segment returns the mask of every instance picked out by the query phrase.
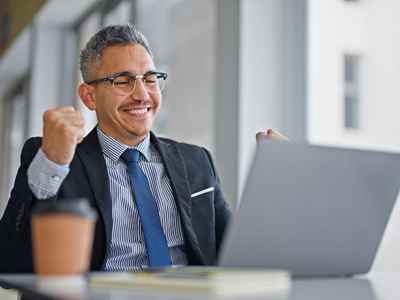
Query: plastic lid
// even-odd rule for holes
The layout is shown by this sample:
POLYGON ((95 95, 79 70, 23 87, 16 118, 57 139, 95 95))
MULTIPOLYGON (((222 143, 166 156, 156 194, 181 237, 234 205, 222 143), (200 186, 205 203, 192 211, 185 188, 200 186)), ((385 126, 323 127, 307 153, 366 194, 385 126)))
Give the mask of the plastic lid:
POLYGON ((39 200, 35 206, 32 210, 32 215, 39 215, 57 213, 64 213, 76 215, 85 217, 90 219, 94 222, 97 222, 98 215, 96 211, 90 206, 89 201, 85 198, 72 198, 68 199, 60 199, 56 201, 39 200))

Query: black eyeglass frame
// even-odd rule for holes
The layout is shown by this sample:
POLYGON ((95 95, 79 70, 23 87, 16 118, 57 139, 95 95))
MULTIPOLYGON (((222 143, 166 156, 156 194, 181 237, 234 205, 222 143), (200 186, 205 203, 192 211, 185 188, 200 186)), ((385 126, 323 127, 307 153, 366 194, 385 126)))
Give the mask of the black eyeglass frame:
MULTIPOLYGON (((148 76, 153 75, 159 75, 163 76, 164 82, 164 83, 159 92, 161 92, 163 89, 165 82, 166 79, 168 75, 166 73, 160 72, 150 71, 152 72, 149 72, 144 75, 135 75, 127 73, 124 73, 118 74, 104 78, 99 79, 88 82, 89 85, 95 83, 101 82, 108 81, 113 84, 113 88, 115 92, 119 95, 115 90, 114 83, 115 78, 123 76, 129 76, 133 78, 135 83, 134 86, 133 90, 128 94, 125 95, 130 95, 135 90, 136 86, 136 82, 137 78, 143 78, 144 81, 148 76)), ((159 93, 157 92, 152 92, 148 90, 146 84, 144 84, 146 88, 146 90, 150 92, 151 93, 159 93)))

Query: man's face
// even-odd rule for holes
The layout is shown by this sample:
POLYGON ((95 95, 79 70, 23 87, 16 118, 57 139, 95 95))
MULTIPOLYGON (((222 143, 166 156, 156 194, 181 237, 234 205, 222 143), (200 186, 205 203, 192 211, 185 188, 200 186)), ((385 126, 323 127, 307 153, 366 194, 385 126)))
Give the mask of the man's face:
MULTIPOLYGON (((153 120, 161 105, 162 99, 161 93, 149 93, 144 85, 142 78, 138 78, 135 89, 132 94, 125 96, 118 95, 113 91, 113 86, 109 81, 97 83, 93 85, 92 95, 93 97, 100 130, 104 133, 130 146, 134 146, 140 143, 151 129, 153 120)), ((143 75, 151 71, 155 71, 155 66, 149 54, 145 48, 138 44, 133 45, 110 46, 105 49, 102 56, 101 63, 97 78, 103 78, 122 73, 129 73, 135 75, 143 75)))

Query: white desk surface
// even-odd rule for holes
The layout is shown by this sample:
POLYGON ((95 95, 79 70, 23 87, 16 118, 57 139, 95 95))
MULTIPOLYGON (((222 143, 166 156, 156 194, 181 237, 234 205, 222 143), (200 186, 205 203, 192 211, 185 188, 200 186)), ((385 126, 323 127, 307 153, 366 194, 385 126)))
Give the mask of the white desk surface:
POLYGON ((44 299, 49 300, 53 299, 70 300, 122 300, 135 299, 156 300, 161 299, 165 300, 170 299, 176 300, 185 299, 189 300, 206 299, 244 299, 248 300, 255 299, 294 300, 356 300, 360 299, 365 300, 384 300, 399 299, 400 291, 400 273, 376 272, 371 272, 366 275, 361 276, 332 278, 298 278, 294 279, 290 290, 276 295, 261 295, 254 297, 244 296, 246 297, 217 297, 194 295, 185 293, 140 291, 128 288, 124 289, 118 288, 100 288, 91 286, 84 282, 79 284, 73 283, 64 286, 55 284, 40 284, 37 277, 31 274, 0 274, 0 284, 6 284, 29 293, 35 299, 44 299))

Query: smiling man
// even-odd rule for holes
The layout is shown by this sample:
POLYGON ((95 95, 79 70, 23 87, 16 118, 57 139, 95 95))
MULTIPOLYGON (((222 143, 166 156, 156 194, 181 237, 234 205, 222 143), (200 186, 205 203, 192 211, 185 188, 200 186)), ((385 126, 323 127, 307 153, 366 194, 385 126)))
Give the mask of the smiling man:
POLYGON ((98 124, 86 137, 83 128, 85 121, 73 107, 61 107, 44 112, 43 138, 32 138, 27 141, 22 151, 20 168, 4 215, 0 223, 0 272, 33 272, 30 226, 30 210, 39 201, 56 201, 63 198, 87 198, 100 216, 96 226, 90 270, 133 271, 154 266, 215 265, 218 250, 230 212, 222 193, 217 172, 209 152, 203 148, 166 139, 157 138, 150 130, 154 119, 162 103, 162 91, 167 75, 156 70, 149 44, 137 27, 131 24, 107 26, 94 35, 81 52, 80 67, 84 81, 79 87, 79 96, 88 108, 96 111, 98 124))
MULTIPOLYGON (((203 148, 167 139, 157 138, 151 131, 153 121, 162 103, 162 92, 167 75, 156 69, 148 42, 134 24, 107 26, 93 36, 81 52, 80 65, 84 83, 79 86, 79 96, 88 109, 96 111, 98 124, 86 137, 83 128, 85 121, 73 107, 61 107, 45 111, 43 118, 43 137, 30 138, 25 144, 21 156, 21 163, 8 204, 0 224, 0 272, 33 272, 30 226, 30 210, 40 201, 54 201, 72 198, 87 198, 100 216, 96 225, 90 270, 131 271, 149 267, 195 265, 215 265, 224 230, 231 213, 221 191, 220 182, 210 153, 203 148)), ((268 133, 258 133, 259 137, 283 137, 270 130, 268 133)))
POLYGON ((79 89, 79 95, 88 108, 97 112, 99 130, 129 146, 135 146, 143 140, 151 129, 153 120, 160 108, 162 100, 159 80, 164 81, 166 74, 156 72, 154 64, 150 54, 143 46, 139 44, 133 45, 125 45, 109 46, 103 51, 102 58, 102 63, 96 76, 100 78, 105 77, 106 81, 94 80, 86 84, 82 84, 79 89), (107 77, 111 75, 115 76, 119 76, 112 79, 112 84, 107 77), (133 77, 124 74, 129 74, 141 75, 133 77), (136 79, 141 76, 142 78, 136 79))

